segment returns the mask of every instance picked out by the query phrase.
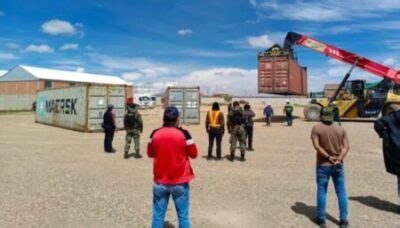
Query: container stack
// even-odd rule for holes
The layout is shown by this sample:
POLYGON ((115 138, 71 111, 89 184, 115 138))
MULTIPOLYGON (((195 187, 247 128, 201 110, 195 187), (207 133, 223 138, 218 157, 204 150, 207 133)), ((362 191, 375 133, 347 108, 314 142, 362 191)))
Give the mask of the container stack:
POLYGON ((284 50, 277 44, 276 44, 269 49, 258 54, 258 93, 264 93, 284 95, 292 95, 307 96, 307 68, 300 66, 290 53, 284 50))

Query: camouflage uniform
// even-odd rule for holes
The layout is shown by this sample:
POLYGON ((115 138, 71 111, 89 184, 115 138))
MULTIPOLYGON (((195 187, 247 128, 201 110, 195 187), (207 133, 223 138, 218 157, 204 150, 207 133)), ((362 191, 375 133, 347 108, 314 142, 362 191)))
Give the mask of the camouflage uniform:
POLYGON ((235 153, 237 142, 238 140, 239 142, 239 146, 241 154, 241 160, 244 161, 245 159, 246 141, 245 120, 246 120, 244 112, 240 106, 238 107, 232 107, 232 108, 228 115, 228 127, 230 135, 230 158, 233 162, 234 156, 235 158, 235 153), (241 120, 237 120, 238 116, 235 117, 235 115, 240 115, 241 120))
POLYGON ((140 134, 142 133, 143 129, 143 123, 142 118, 140 114, 137 109, 137 108, 128 107, 128 110, 124 118, 124 124, 126 131, 125 148, 124 152, 125 150, 124 158, 129 158, 128 152, 129 152, 132 139, 133 137, 134 142, 134 146, 136 154, 136 157, 140 158, 141 157, 140 152, 140 134), (129 121, 130 118, 132 118, 132 121, 129 121))

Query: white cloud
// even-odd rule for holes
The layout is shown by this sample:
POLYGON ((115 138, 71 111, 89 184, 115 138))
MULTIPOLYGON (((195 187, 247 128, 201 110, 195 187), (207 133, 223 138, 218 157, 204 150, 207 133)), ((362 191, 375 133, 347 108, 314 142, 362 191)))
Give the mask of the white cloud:
POLYGON ((388 66, 392 66, 396 64, 396 59, 395 59, 391 57, 388 58, 383 61, 383 64, 388 66))
POLYGON ((61 34, 70 35, 75 35, 77 32, 76 28, 70 22, 57 19, 53 19, 42 24, 42 31, 49 34, 54 35, 63 35, 61 34))
POLYGON ((257 70, 255 69, 247 70, 249 69, 235 68, 209 68, 211 69, 198 70, 194 71, 176 81, 181 85, 194 86, 200 86, 204 92, 209 94, 216 93, 231 93, 239 95, 246 95, 257 94, 257 70))
POLYGON ((392 68, 399 70, 400 68, 400 63, 397 58, 389 57, 387 58, 383 61, 383 65, 385 65, 392 68))
POLYGON ((53 53, 54 51, 55 50, 51 47, 47 45, 37 45, 31 44, 25 48, 24 51, 28 52, 45 53, 53 53))
POLYGON ((268 35, 263 35, 261 36, 251 36, 247 38, 248 45, 255 48, 267 48, 271 47, 274 43, 275 42, 271 41, 268 35))
POLYGON ((248 69, 225 67, 216 67, 204 66, 187 63, 166 63, 143 58, 132 58, 116 57, 92 53, 88 55, 94 63, 95 62, 103 67, 117 71, 122 71, 121 77, 128 81, 133 81, 139 90, 142 86, 144 91, 150 90, 154 93, 154 91, 161 92, 169 85, 201 86, 206 93, 226 92, 244 95, 257 94, 257 69, 248 69))
POLYGON ((182 36, 185 36, 193 34, 193 31, 190 29, 179 29, 177 33, 182 36))
POLYGON ((78 67, 76 70, 76 72, 80 72, 81 73, 85 72, 85 68, 83 67, 78 67))
POLYGON ((15 49, 20 49, 20 45, 16 43, 10 42, 8 43, 6 43, 6 45, 8 48, 15 49))
POLYGON ((18 59, 18 57, 11 53, 0 53, 0 60, 5 61, 9 60, 13 60, 18 59))
POLYGON ((144 76, 140 73, 136 72, 127 72, 125 73, 124 73, 120 76, 124 79, 128 81, 136 81, 136 80, 141 78, 142 77, 144 76))
POLYGON ((274 32, 270 33, 266 33, 262 35, 258 36, 249 36, 243 39, 237 40, 226 41, 226 43, 228 43, 238 48, 242 48, 261 49, 265 49, 270 47, 276 43, 281 44, 282 44, 283 41, 286 34, 287 33, 279 32, 274 32))
POLYGON ((69 43, 62 45, 60 48, 60 50, 64 51, 71 50, 77 50, 79 47, 79 45, 75 43, 69 43))
POLYGON ((320 0, 304 1, 299 1, 291 2, 263 0, 258 2, 250 1, 250 3, 254 8, 268 17, 289 19, 293 20, 304 21, 326 22, 329 21, 344 21, 356 18, 376 18, 384 16, 386 13, 390 13, 400 9, 400 1, 390 0, 371 0, 367 1, 363 0, 348 0, 345 4, 340 1, 332 0, 318 1, 320 0))

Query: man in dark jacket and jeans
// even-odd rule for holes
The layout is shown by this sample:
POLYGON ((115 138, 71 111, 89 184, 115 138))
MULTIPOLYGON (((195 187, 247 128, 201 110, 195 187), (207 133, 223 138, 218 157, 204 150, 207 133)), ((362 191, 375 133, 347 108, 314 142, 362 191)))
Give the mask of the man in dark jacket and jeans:
POLYGON ((398 209, 400 213, 400 110, 398 110, 382 117, 375 122, 374 126, 375 130, 379 136, 379 137, 383 139, 383 149, 384 159, 386 170, 389 173, 397 176, 398 182, 398 197, 399 195, 398 202, 399 206, 398 209))
POLYGON ((154 177, 153 192, 153 217, 152 228, 163 228, 165 215, 168 207, 168 203, 170 196, 172 196, 178 217, 180 228, 190 228, 189 208, 190 196, 189 183, 195 176, 192 168, 190 164, 189 158, 195 159, 198 153, 196 145, 188 131, 178 127, 179 121, 179 113, 177 108, 169 106, 164 110, 164 123, 162 127, 153 131, 150 137, 147 153, 150 158, 153 158, 153 173, 154 177))
POLYGON ((114 136, 114 135, 116 128, 115 120, 115 116, 113 112, 113 104, 112 106, 111 104, 107 106, 107 111, 104 113, 103 118, 103 122, 102 126, 104 130, 105 134, 104 145, 104 151, 108 153, 113 153, 117 151, 113 148, 112 143, 114 136))

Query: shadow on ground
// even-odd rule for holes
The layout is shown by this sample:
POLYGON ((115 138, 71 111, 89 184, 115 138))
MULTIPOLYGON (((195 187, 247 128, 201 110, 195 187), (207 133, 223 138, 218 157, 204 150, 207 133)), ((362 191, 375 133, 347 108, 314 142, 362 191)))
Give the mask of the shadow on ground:
POLYGON ((374 196, 352 196, 354 197, 349 197, 350 200, 357 201, 367 206, 380 210, 388 212, 390 212, 398 214, 400 213, 400 206, 397 205, 391 202, 384 200, 382 200, 374 196))
MULTIPOLYGON (((276 115, 272 117, 271 122, 272 123, 286 123, 286 117, 283 115, 276 115)), ((255 117, 254 122, 260 122, 264 123, 266 122, 265 117, 260 117, 262 118, 256 118, 255 117)), ((301 119, 300 118, 299 116, 293 116, 293 120, 297 119, 301 119)))
MULTIPOLYGON (((316 211, 316 206, 309 206, 302 202, 297 202, 290 208, 296 213, 302 215, 308 218, 311 222, 315 223, 316 211)), ((326 219, 338 225, 339 225, 339 221, 333 217, 333 216, 328 213, 326 213, 326 219)))

